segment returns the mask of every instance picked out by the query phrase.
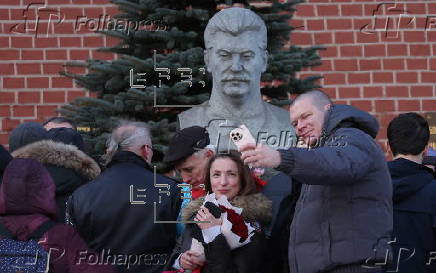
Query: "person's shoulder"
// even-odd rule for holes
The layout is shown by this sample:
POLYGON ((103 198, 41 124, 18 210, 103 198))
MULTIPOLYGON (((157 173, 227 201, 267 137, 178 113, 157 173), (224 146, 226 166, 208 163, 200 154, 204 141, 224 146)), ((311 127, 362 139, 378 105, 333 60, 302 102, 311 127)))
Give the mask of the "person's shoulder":
POLYGON ((78 198, 83 198, 91 195, 89 193, 97 191, 107 187, 102 185, 104 179, 101 174, 100 176, 99 176, 95 179, 88 182, 80 186, 73 192, 72 196, 77 199, 78 198))
POLYGON ((385 158, 382 150, 380 146, 375 139, 368 134, 361 130, 357 128, 352 127, 350 128, 340 128, 336 130, 333 134, 328 137, 327 146, 337 148, 347 148, 354 147, 358 149, 362 152, 376 156, 380 160, 385 158))
POLYGON ((433 197, 436 203, 436 176, 424 189, 428 191, 429 191, 430 195, 431 193, 432 198, 433 200, 433 197))
POLYGON ((351 143, 361 144, 366 143, 375 143, 375 140, 368 134, 362 130, 358 128, 354 127, 344 127, 336 129, 333 133, 332 136, 338 137, 342 137, 345 141, 345 139, 351 143))
POLYGON ((436 179, 432 179, 429 183, 422 188, 422 189, 415 193, 415 198, 420 201, 421 204, 428 204, 429 210, 430 213, 431 211, 431 214, 436 215, 436 179))

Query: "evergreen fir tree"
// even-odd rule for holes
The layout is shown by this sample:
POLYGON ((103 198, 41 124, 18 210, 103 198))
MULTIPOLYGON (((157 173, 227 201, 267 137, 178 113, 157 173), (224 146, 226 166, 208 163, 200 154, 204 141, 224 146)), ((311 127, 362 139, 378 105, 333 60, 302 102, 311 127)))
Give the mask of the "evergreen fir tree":
MULTIPOLYGON (((59 109, 61 114, 74 120, 80 127, 88 129, 82 133, 92 149, 90 153, 96 156, 104 153, 106 139, 116 120, 120 118, 141 120, 148 122, 151 128, 155 152, 154 161, 160 162, 169 140, 176 128, 176 117, 178 113, 189 108, 171 106, 196 105, 208 100, 212 85, 211 76, 207 74, 203 58, 204 41, 203 33, 209 19, 222 8, 237 6, 251 9, 264 19, 268 30, 268 69, 262 76, 263 87, 261 91, 270 102, 277 105, 289 105, 289 95, 300 93, 316 87, 315 82, 320 76, 296 79, 294 74, 303 68, 321 64, 317 52, 321 47, 316 46, 303 49, 297 46, 289 45, 289 38, 293 28, 288 24, 296 5, 304 0, 260 2, 249 1, 215 0, 110 0, 119 7, 121 13, 112 19, 102 34, 119 38, 120 42, 117 46, 98 50, 119 53, 119 58, 113 61, 91 60, 84 62, 69 62, 66 66, 86 66, 89 72, 85 75, 72 74, 65 71, 60 73, 75 80, 78 84, 96 94, 95 98, 81 97, 59 109)), ((162 171, 163 165, 158 165, 162 171)))

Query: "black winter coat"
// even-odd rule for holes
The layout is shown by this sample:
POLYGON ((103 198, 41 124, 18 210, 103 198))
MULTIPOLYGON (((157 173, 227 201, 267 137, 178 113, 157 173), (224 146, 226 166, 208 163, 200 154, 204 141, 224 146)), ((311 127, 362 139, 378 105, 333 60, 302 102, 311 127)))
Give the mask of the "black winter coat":
POLYGON ((294 214, 296 204, 300 195, 302 184, 295 180, 292 180, 292 192, 282 200, 276 220, 272 230, 271 236, 267 239, 268 245, 268 251, 266 254, 266 261, 264 262, 262 272, 265 273, 289 273, 288 252, 289 238, 290 228, 294 214))
POLYGON ((180 207, 180 191, 175 181, 154 173, 147 163, 139 156, 131 152, 122 151, 115 154, 107 169, 96 179, 76 190, 69 200, 67 210, 69 222, 74 225, 79 233, 92 249, 102 253, 104 261, 108 260, 118 266, 118 272, 160 273, 176 243, 176 228, 174 223, 168 223, 164 221, 176 221, 180 207))
POLYGON ((436 272, 436 195, 436 180, 431 170, 424 166, 403 158, 400 158, 388 163, 391 174, 393 185, 394 223, 393 235, 395 243, 393 243, 394 263, 389 267, 392 271, 398 269, 398 273, 423 273, 436 272), (401 256, 399 257, 401 247, 401 256), (429 265, 425 264, 430 261, 429 265))

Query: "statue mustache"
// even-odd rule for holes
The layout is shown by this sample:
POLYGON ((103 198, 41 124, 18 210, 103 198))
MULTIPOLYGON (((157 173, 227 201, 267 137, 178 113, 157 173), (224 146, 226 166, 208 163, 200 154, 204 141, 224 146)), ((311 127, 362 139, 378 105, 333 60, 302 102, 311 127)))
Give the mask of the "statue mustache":
POLYGON ((243 81, 247 82, 251 80, 250 79, 248 76, 227 76, 222 79, 223 82, 230 81, 243 81))

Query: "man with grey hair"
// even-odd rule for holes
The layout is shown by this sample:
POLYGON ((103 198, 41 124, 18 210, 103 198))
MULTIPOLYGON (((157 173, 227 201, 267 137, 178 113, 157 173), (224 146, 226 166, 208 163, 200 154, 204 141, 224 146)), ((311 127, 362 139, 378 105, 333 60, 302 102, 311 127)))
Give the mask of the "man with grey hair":
POLYGON ((107 165, 111 161, 113 156, 119 149, 123 150, 127 150, 135 153, 140 156, 150 165, 153 153, 151 141, 151 137, 149 132, 149 128, 147 124, 142 122, 134 122, 122 120, 117 128, 113 132, 109 138, 107 142, 107 148, 106 153, 104 156, 107 165))
MULTIPOLYGON (((193 126, 206 127, 210 135, 211 143, 217 146, 218 151, 225 150, 229 147, 229 133, 234 128, 245 124, 256 140, 261 133, 278 137, 283 132, 290 132, 290 135, 294 135, 294 131, 289 126, 289 116, 287 111, 263 101, 260 90, 261 75, 267 68, 268 53, 266 49, 267 45, 267 33, 265 24, 261 18, 250 10, 241 8, 228 8, 217 13, 211 18, 205 30, 204 35, 205 44, 204 59, 208 72, 212 73, 213 85, 210 99, 202 104, 179 114, 178 118, 181 129, 193 126)), ((231 142, 230 147, 235 148, 231 142)))
POLYGON ((175 168, 182 178, 184 182, 190 184, 192 188, 193 200, 205 195, 204 186, 204 182, 206 175, 206 167, 210 158, 214 155, 214 151, 211 147, 210 142, 209 135, 206 129, 198 126, 192 126, 176 132, 168 146, 168 150, 165 155, 164 160, 167 164, 175 168))
MULTIPOLYGON (((190 201, 203 197, 206 194, 204 182, 206 177, 208 161, 215 154, 214 147, 210 144, 209 135, 206 129, 198 126, 193 126, 177 131, 170 141, 167 151, 164 158, 164 162, 175 170, 181 177, 183 182, 190 185, 183 188, 184 196, 181 208, 185 208, 190 201)), ((178 235, 182 235, 185 226, 182 222, 177 225, 177 231, 178 235)), ((181 222, 181 213, 178 218, 181 222)))
MULTIPOLYGON (((112 264, 117 266, 119 272, 145 272, 154 273, 161 272, 175 244, 176 236, 175 224, 162 222, 177 221, 180 205, 180 192, 176 182, 165 177, 154 173, 150 165, 153 153, 149 129, 146 123, 140 122, 123 121, 118 127, 114 129, 109 139, 106 156, 107 164, 107 169, 93 181, 81 187, 74 192, 68 203, 68 209, 67 221, 73 225, 91 248, 101 253, 99 262, 112 264)), ((89 262, 84 255, 83 262, 89 262)))

